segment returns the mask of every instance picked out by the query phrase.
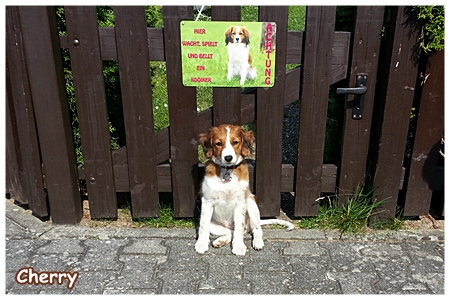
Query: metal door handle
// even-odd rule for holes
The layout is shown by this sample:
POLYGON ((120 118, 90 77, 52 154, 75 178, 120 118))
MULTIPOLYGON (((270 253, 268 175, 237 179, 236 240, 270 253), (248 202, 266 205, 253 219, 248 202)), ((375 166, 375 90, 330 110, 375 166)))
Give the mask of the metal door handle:
POLYGON ((348 88, 337 88, 336 90, 337 94, 365 94, 367 90, 367 87, 365 86, 360 86, 362 87, 348 88))
POLYGON ((358 73, 356 80, 355 88, 337 88, 336 93, 339 94, 356 94, 353 101, 352 118, 356 120, 362 119, 362 117, 364 106, 365 94, 367 91, 367 79, 368 75, 365 73, 358 73))

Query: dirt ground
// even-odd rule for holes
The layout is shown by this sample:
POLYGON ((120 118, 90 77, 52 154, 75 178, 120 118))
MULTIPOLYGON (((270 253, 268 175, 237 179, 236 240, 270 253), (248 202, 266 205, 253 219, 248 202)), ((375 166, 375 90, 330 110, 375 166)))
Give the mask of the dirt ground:
MULTIPOLYGON (((140 227, 135 223, 133 223, 130 213, 126 212, 122 209, 118 209, 118 216, 117 220, 92 220, 90 217, 88 201, 86 199, 83 203, 83 217, 80 223, 80 226, 95 227, 125 228, 135 228, 140 227)), ((438 220, 434 219, 431 215, 420 216, 417 220, 408 220, 404 222, 402 229, 444 229, 444 220, 438 220)), ((281 211, 278 217, 279 219, 283 219, 288 221, 292 221, 285 213, 281 211)))
POLYGON ((444 220, 437 220, 435 219, 430 215, 419 216, 419 220, 409 220, 405 221, 405 228, 403 229, 444 229, 444 220))
POLYGON ((99 227, 122 228, 137 228, 138 226, 132 222, 131 214, 128 212, 126 212, 122 209, 118 209, 118 215, 117 220, 92 220, 90 216, 88 200, 83 200, 83 217, 79 224, 80 226, 93 227, 99 227))

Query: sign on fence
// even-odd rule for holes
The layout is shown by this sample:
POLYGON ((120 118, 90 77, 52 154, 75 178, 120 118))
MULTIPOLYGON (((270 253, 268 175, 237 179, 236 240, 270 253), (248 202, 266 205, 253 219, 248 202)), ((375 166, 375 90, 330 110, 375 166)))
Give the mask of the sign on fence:
POLYGON ((182 21, 180 25, 182 68, 182 79, 185 86, 239 87, 273 87, 275 78, 276 23, 272 22, 219 22, 215 21, 209 22, 182 21))

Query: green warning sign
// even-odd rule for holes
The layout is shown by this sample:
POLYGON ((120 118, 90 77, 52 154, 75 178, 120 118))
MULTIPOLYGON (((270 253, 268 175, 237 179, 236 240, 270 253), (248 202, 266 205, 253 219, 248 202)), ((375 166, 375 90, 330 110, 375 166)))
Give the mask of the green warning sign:
POLYGON ((207 22, 183 21, 180 23, 182 70, 183 85, 188 86, 237 87, 273 87, 275 78, 276 22, 247 22, 217 21, 207 22))

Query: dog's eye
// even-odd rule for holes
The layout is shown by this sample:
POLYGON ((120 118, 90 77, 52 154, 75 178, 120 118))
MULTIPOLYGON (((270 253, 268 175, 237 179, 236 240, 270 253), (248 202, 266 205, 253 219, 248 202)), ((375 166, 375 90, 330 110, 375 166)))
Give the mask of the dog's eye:
POLYGON ((215 145, 221 147, 219 146, 223 146, 223 143, 219 141, 220 142, 216 142, 215 145))
POLYGON ((235 145, 239 144, 239 141, 234 141, 230 144, 235 145))

